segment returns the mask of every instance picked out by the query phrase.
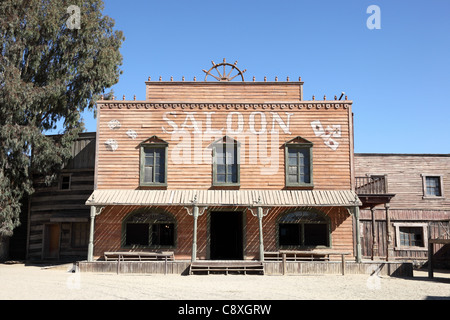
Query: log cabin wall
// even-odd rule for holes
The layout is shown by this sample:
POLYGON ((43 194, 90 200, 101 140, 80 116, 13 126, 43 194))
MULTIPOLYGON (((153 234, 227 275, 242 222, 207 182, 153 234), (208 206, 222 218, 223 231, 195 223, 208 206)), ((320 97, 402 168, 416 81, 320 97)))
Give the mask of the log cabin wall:
POLYGON ((47 186, 39 179, 34 180, 35 193, 31 196, 29 214, 29 228, 27 258, 31 260, 52 259, 62 260, 80 258, 85 258, 87 253, 89 210, 85 203, 94 188, 95 142, 96 133, 81 133, 73 145, 72 152, 73 157, 63 170, 60 175, 51 186, 47 186))
MULTIPOLYGON (((355 175, 360 177, 368 175, 386 175, 387 181, 388 193, 396 194, 389 203, 390 224, 389 229, 391 240, 389 247, 389 255, 395 259, 405 259, 421 261, 427 259, 428 238, 449 238, 450 224, 450 155, 441 154, 437 155, 428 154, 355 154, 355 175), (400 234, 401 228, 416 228, 422 241, 419 246, 406 246, 401 243, 400 234), (439 177, 441 196, 432 196, 426 193, 426 177, 439 177)), ((387 237, 385 208, 381 205, 375 208, 374 217, 369 209, 361 209, 361 228, 363 256, 367 258, 376 257, 386 257, 388 245, 386 241, 387 237)), ((435 257, 439 263, 449 264, 450 258, 450 251, 447 246, 440 244, 434 244, 435 257)))
POLYGON ((98 101, 98 163, 96 175, 96 189, 139 189, 139 144, 154 135, 168 143, 168 156, 167 189, 208 189, 212 187, 211 143, 227 135, 241 143, 240 189, 285 189, 285 165, 284 143, 299 136, 313 143, 313 177, 314 189, 349 190, 352 185, 352 152, 351 101, 328 100, 324 101, 301 101, 301 83, 205 83, 147 82, 148 101, 98 101))

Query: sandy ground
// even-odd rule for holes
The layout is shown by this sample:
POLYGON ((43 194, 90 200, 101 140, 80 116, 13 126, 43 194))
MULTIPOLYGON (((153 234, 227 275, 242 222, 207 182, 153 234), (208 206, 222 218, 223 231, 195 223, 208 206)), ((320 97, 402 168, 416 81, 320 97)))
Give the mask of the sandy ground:
POLYGON ((0 300, 7 300, 56 300, 213 300, 362 300, 401 300, 450 299, 450 273, 436 272, 434 279, 428 279, 427 271, 415 271, 414 278, 399 278, 383 276, 353 275, 288 275, 284 276, 230 275, 191 276, 171 275, 146 275, 83 273, 72 273, 68 272, 70 266, 44 268, 40 266, 26 266, 22 264, 0 264, 0 300))

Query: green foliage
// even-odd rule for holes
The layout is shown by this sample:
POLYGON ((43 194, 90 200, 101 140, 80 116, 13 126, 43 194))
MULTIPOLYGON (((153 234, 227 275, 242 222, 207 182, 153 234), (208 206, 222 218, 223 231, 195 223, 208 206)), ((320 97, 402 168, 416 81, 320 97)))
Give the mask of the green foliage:
POLYGON ((10 235, 19 222, 20 202, 24 195, 33 193, 32 175, 42 176, 49 184, 70 156, 70 147, 72 142, 83 129, 83 125, 80 115, 85 109, 94 110, 96 100, 105 90, 118 82, 122 60, 119 49, 124 39, 122 32, 113 30, 114 22, 110 17, 103 15, 103 2, 99 0, 1 0, 0 5, 0 186, 0 235, 10 235), (71 4, 80 7, 81 24, 79 29, 68 28, 67 21, 72 14, 66 11, 71 4), (44 134, 47 130, 56 129, 57 121, 62 121, 64 129, 62 135, 57 137, 49 137, 44 134))

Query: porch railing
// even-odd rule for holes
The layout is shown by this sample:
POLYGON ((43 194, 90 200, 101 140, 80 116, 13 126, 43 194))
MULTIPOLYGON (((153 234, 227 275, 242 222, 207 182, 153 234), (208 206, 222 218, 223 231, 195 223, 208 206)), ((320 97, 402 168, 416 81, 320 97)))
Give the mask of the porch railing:
POLYGON ((355 177, 355 190, 357 194, 388 194, 387 180, 387 176, 363 176, 361 177, 355 177))

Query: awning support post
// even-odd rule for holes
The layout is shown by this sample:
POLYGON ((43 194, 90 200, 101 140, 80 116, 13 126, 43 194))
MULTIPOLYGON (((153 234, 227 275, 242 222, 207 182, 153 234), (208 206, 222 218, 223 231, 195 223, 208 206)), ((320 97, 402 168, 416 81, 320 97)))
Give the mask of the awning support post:
POLYGON ((263 225, 262 223, 263 217, 267 215, 270 209, 271 208, 266 208, 265 212, 263 208, 258 204, 261 204, 261 200, 259 197, 258 201, 255 201, 256 207, 256 214, 254 211, 254 206, 253 208, 249 207, 248 209, 252 214, 252 215, 257 217, 258 218, 259 230, 259 259, 262 263, 264 260, 264 252, 263 231, 263 225))
POLYGON ((360 210, 358 206, 355 206, 354 208, 355 220, 355 224, 356 248, 356 261, 357 263, 361 263, 362 260, 361 255, 362 255, 361 250, 361 246, 360 227, 360 210))
POLYGON ((192 245, 191 262, 195 262, 197 257, 197 225, 198 217, 202 215, 207 208, 208 207, 202 207, 201 211, 200 212, 199 207, 197 204, 197 195, 195 195, 193 200, 191 200, 192 206, 193 207, 185 207, 185 210, 186 208, 188 214, 193 216, 194 219, 193 224, 193 236, 192 245))
POLYGON ((263 233, 263 227, 262 222, 263 216, 264 216, 262 207, 257 207, 257 215, 259 222, 259 251, 260 261, 264 262, 264 252, 263 233))
POLYGON ((197 249, 197 222, 199 214, 199 211, 198 206, 194 205, 193 210, 194 225, 193 226, 193 235, 192 250, 191 261, 194 262, 196 261, 197 249))
POLYGON ((87 260, 88 262, 92 262, 93 260, 94 246, 94 234, 95 220, 95 216, 99 215, 104 208, 105 207, 91 206, 90 209, 90 229, 89 233, 88 250, 87 260))

